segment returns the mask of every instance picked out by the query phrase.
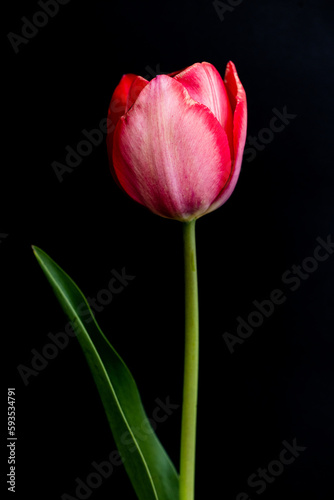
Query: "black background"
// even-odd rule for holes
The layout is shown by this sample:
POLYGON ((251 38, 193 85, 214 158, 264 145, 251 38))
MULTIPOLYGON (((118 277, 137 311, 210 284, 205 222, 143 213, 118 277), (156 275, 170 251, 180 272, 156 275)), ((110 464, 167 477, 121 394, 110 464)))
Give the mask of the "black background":
MULTIPOLYGON (((92 462, 105 460, 115 447, 96 390, 76 339, 71 339, 68 346, 25 386, 16 368, 20 363, 30 367, 32 348, 40 352, 48 342, 48 333, 62 332, 67 321, 31 251, 31 243, 44 249, 70 274, 86 295, 93 297, 108 284, 111 269, 125 270, 136 277, 96 318, 130 368, 137 382, 148 415, 152 414, 157 397, 181 405, 183 357, 183 279, 182 224, 157 217, 125 196, 115 184, 109 172, 105 141, 59 182, 51 165, 55 161, 65 163, 66 145, 75 148, 84 137, 82 131, 97 128, 105 116, 112 93, 123 73, 132 72, 148 77, 181 69, 198 61, 210 61, 223 75, 227 61, 234 61, 248 97, 248 135, 255 137, 269 125, 275 109, 297 115, 250 161, 244 161, 239 182, 230 200, 219 210, 197 221, 201 337, 197 467, 197 500, 209 497, 234 499, 244 490, 251 499, 311 498, 319 500, 331 497, 334 460, 333 287, 334 258, 333 254, 293 292, 282 280, 282 274, 313 254, 318 239, 333 234, 333 50, 333 7, 330 1, 242 1, 220 18, 211 1, 125 2, 71 0, 16 53, 6 35, 10 32, 21 34, 24 15, 30 20, 40 8, 36 1, 10 3, 4 29, 5 88, 3 92, 3 122, 5 134, 2 173, 10 178, 2 183, 2 237, 0 247, 3 359, 6 385, 17 389, 17 498, 60 499, 65 492, 75 497, 75 478, 85 479, 93 471, 92 462), (274 288, 282 289, 287 300, 231 354, 223 338, 224 332, 236 333, 238 315, 245 319, 255 308, 252 301, 268 299, 274 288), (278 457, 284 441, 294 441, 307 449, 260 495, 246 484, 248 476, 278 457)), ((123 467, 118 467, 89 498, 136 498, 123 467)), ((181 408, 156 429, 160 438, 178 468, 181 408)), ((2 445, 5 449, 6 430, 2 431, 2 445)))

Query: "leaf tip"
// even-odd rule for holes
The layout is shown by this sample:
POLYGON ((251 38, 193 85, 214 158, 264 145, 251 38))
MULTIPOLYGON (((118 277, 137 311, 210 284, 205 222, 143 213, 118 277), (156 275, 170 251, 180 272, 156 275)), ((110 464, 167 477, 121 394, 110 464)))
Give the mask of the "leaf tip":
POLYGON ((37 258, 38 254, 38 249, 39 251, 38 247, 34 246, 36 245, 31 245, 31 247, 35 257, 37 258))
POLYGON ((31 245, 32 250, 34 254, 34 255, 38 261, 42 256, 43 252, 40 248, 35 245, 31 245))

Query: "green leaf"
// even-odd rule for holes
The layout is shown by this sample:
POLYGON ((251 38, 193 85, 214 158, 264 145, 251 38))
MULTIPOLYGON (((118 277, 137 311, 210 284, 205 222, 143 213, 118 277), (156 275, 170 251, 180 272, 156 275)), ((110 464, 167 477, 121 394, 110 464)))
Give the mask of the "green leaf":
POLYGON ((128 368, 104 335, 98 325, 86 299, 78 287, 64 271, 42 250, 33 246, 34 253, 41 267, 52 287, 63 309, 70 319, 91 371, 99 392, 110 426, 115 441, 124 463, 126 469, 139 500, 179 500, 179 480, 176 470, 153 430, 144 410, 136 384, 128 368))

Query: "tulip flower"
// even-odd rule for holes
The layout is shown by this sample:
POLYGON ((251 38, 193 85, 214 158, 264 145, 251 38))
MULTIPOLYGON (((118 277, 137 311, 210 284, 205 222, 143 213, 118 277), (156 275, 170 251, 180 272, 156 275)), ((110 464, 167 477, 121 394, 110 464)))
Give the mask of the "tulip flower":
POLYGON ((212 64, 205 62, 195 64, 181 71, 155 77, 150 82, 139 76, 132 74, 124 75, 113 94, 107 116, 114 126, 106 138, 111 171, 116 181, 130 197, 160 216, 187 222, 198 218, 216 209, 226 202, 234 190, 239 176, 246 137, 247 115, 246 95, 233 62, 227 64, 224 80, 212 64))

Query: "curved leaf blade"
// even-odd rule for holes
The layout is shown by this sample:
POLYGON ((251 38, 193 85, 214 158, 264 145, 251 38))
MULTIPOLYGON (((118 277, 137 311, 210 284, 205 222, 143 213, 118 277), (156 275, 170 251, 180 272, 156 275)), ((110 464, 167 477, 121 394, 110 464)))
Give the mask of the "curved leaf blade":
POLYGON ((34 253, 44 273, 52 287, 64 311, 72 323, 98 389, 109 423, 113 436, 124 463, 125 467, 139 500, 178 500, 179 494, 179 479, 175 468, 156 435, 145 413, 136 384, 129 370, 122 359, 109 342, 98 325, 87 301, 81 291, 68 275, 42 250, 33 245, 34 253), (145 439, 140 428, 146 430, 145 439))

